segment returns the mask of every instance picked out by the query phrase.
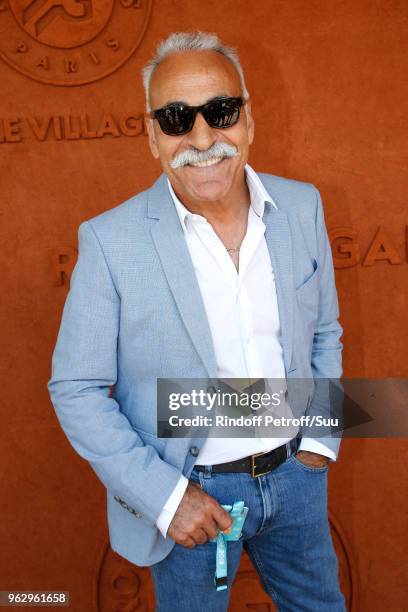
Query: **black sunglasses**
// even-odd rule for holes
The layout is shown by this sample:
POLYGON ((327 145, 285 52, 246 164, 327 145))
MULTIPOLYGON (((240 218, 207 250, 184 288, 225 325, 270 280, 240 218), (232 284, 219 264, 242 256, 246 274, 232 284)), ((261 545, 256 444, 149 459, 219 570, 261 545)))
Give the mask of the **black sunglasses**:
POLYGON ((205 104, 197 106, 190 106, 180 102, 173 103, 151 112, 150 116, 158 120, 161 130, 168 135, 182 135, 187 133, 192 130, 197 113, 200 111, 210 128, 223 129, 236 125, 240 115, 240 109, 244 102, 242 97, 219 97, 211 100, 205 104))

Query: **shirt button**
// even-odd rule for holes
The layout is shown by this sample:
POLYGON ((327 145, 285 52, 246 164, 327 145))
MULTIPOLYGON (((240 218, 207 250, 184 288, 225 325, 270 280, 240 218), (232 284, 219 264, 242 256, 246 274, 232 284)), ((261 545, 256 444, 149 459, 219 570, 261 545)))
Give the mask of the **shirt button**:
POLYGON ((197 446, 194 446, 190 447, 190 453, 192 456, 197 457, 199 453, 199 448, 197 446))

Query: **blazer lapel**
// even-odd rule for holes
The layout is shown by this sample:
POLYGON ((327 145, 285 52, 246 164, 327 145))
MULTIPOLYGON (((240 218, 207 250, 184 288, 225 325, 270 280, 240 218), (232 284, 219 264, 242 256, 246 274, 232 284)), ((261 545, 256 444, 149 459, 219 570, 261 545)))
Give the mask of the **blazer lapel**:
POLYGON ((197 279, 181 224, 167 185, 166 175, 162 174, 151 190, 148 202, 148 216, 157 220, 151 227, 151 234, 169 285, 175 300, 181 317, 196 349, 208 373, 210 378, 217 376, 216 361, 212 341, 211 332, 197 279))
MULTIPOLYGON (((150 190, 148 204, 148 216, 156 220, 150 230, 165 274, 182 319, 197 351, 211 379, 217 377, 217 368, 209 324, 197 279, 179 219, 167 185, 166 175, 162 174, 150 190)), ((283 210, 275 208, 268 202, 264 210, 263 220, 266 226, 265 236, 275 277, 281 333, 280 338, 283 348, 286 373, 290 368, 293 348, 294 298, 292 241, 288 216, 283 210)), ((273 200, 277 202, 275 195, 273 200)))
POLYGON ((293 322, 294 310, 293 301, 295 298, 293 280, 293 262, 291 233, 288 218, 285 212, 279 209, 275 209, 270 203, 266 203, 264 213, 263 220, 266 226, 265 237, 270 255, 275 278, 279 315, 281 330, 281 343, 283 347, 286 372, 288 372, 291 364, 293 339, 293 322))

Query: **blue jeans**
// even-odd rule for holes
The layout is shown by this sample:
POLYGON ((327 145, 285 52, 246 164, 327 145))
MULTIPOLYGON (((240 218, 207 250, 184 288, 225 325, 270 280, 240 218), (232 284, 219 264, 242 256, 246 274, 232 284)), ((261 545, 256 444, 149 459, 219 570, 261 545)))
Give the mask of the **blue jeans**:
POLYGON ((264 589, 274 601, 280 612, 345 612, 345 599, 339 588, 338 563, 331 537, 327 513, 327 479, 328 467, 310 468, 301 463, 293 454, 287 460, 269 474, 255 478, 245 473, 212 473, 210 465, 205 472, 192 471, 191 479, 199 483, 204 491, 223 504, 230 504, 243 499, 249 510, 240 540, 228 543, 228 590, 217 591, 214 585, 216 543, 208 542, 190 549, 177 544, 165 559, 150 567, 154 582, 158 612, 198 612, 216 612, 227 611, 231 585, 239 566, 241 554, 244 546, 258 573, 264 589))

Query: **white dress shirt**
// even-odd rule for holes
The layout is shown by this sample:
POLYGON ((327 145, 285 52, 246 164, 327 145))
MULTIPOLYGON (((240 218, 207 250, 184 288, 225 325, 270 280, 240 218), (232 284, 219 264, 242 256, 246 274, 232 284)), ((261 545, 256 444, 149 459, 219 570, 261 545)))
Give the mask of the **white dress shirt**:
MULTIPOLYGON (((235 266, 223 243, 203 216, 190 212, 178 199, 168 180, 168 186, 182 226, 201 292, 211 332, 219 378, 280 379, 285 380, 285 372, 282 347, 278 339, 280 328, 277 298, 274 275, 265 236, 265 225, 262 219, 265 206, 276 206, 254 170, 247 164, 245 168, 246 179, 250 194, 247 230, 239 251, 239 271, 235 266)), ((209 465, 231 461, 250 455, 269 451, 287 442, 297 434, 299 428, 294 428, 286 438, 220 438, 208 436, 205 441, 196 460, 196 464, 209 465)), ((188 480, 183 474, 155 523, 164 536, 187 487, 188 480)), ((337 459, 334 452, 315 439, 303 437, 298 450, 308 450, 322 454, 333 460, 337 459)))

